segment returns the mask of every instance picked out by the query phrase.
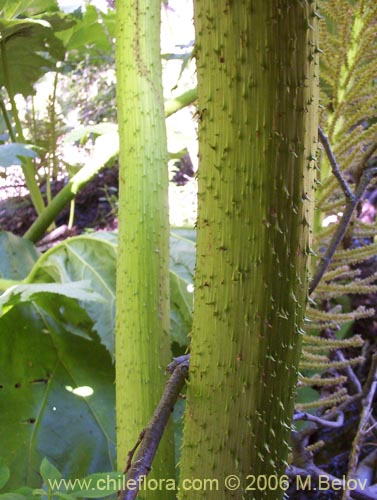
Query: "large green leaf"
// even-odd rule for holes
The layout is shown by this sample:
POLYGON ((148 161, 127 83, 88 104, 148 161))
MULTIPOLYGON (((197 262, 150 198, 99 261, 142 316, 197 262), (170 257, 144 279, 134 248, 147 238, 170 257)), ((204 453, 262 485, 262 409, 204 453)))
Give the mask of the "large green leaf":
POLYGON ((33 84, 44 74, 48 71, 55 69, 56 61, 64 59, 65 51, 64 47, 61 41, 56 38, 50 24, 45 21, 32 19, 18 20, 0 19, 0 26, 1 42, 0 47, 2 55, 0 67, 0 85, 6 87, 8 92, 12 95, 19 93, 25 96, 30 95, 34 93, 33 84))
POLYGON ((34 93, 33 85, 42 75, 51 70, 56 70, 56 61, 62 61, 65 56, 65 48, 60 38, 56 34, 71 27, 76 21, 71 16, 67 16, 60 12, 56 0, 7 0, 0 8, 0 50, 1 54, 0 71, 0 86, 5 86, 10 95, 20 94, 27 96, 34 93))
POLYGON ((104 344, 110 353, 114 354, 115 295, 116 254, 117 250, 115 234, 102 232, 89 235, 83 235, 69 239, 57 245, 44 254, 34 267, 28 279, 28 283, 41 283, 52 282, 69 284, 77 281, 86 280, 90 282, 92 289, 103 298, 103 302, 84 302, 83 306, 94 323, 95 328, 104 344))
POLYGON ((67 477, 81 477, 99 470, 111 470, 114 466, 115 421, 114 414, 114 370, 110 356, 99 342, 86 340, 81 337, 67 333, 63 325, 31 303, 17 305, 9 312, 0 318, 0 437, 2 458, 12 471, 6 487, 8 491, 23 485, 39 486, 41 481, 39 473, 40 462, 45 455, 67 477), (84 388, 88 395, 83 397, 84 388))
POLYGON ((19 280, 24 279, 28 274, 39 257, 39 253, 31 242, 20 237, 16 236, 9 232, 2 231, 0 234, 0 278, 19 280))

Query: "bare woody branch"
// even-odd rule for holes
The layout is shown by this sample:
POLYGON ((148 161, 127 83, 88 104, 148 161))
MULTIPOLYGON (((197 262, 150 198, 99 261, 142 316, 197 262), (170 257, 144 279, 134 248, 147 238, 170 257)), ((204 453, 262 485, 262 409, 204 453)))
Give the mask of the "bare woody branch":
POLYGON ((315 415, 304 412, 295 412, 293 419, 295 421, 299 420, 306 421, 310 421, 319 424, 320 426, 327 427, 337 428, 341 427, 344 423, 344 414, 341 412, 338 413, 336 420, 332 420, 324 419, 315 415))
POLYGON ((318 136, 320 141, 323 146, 331 166, 332 171, 334 175, 338 181, 341 187, 346 198, 351 200, 355 197, 349 185, 343 176, 341 172, 337 162, 334 154, 331 148, 328 138, 324 133, 320 126, 318 129, 318 136))
POLYGON ((175 359, 168 367, 171 374, 159 403, 147 427, 141 433, 135 446, 128 454, 126 468, 124 472, 126 475, 126 489, 118 493, 118 500, 134 500, 138 493, 141 484, 150 471, 157 449, 170 416, 176 402, 188 376, 189 362, 189 354, 175 359), (139 444, 139 449, 133 462, 132 458, 139 444))

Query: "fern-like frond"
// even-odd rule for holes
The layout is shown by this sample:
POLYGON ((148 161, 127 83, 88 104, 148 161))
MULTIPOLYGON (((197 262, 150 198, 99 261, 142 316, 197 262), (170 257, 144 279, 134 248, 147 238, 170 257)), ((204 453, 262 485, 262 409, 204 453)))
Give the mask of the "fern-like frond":
POLYGON ((327 364, 329 360, 327 355, 316 354, 311 352, 307 349, 303 349, 302 351, 302 355, 303 363, 310 362, 317 363, 325 363, 327 364))
POLYGON ((356 335, 348 339, 329 339, 311 335, 304 334, 303 339, 305 344, 305 348, 307 349, 314 346, 326 350, 341 349, 353 347, 361 347, 364 342, 361 336, 356 335))
POLYGON ((377 292, 377 285, 364 284, 357 281, 353 281, 353 282, 345 284, 326 284, 324 283, 319 285, 316 290, 316 293, 321 295, 327 299, 344 295, 361 294, 368 294, 377 292))
POLYGON ((324 370, 335 369, 343 369, 349 366, 354 366, 363 363, 366 359, 362 356, 357 356, 359 357, 352 358, 348 360, 342 361, 330 361, 328 360, 323 362, 312 360, 306 361, 304 358, 300 363, 300 369, 316 370, 320 369, 324 370))
POLYGON ((300 375, 298 381, 298 387, 311 387, 315 386, 322 387, 327 387, 336 385, 340 385, 344 384, 347 380, 347 376, 327 377, 328 378, 316 376, 311 377, 307 377, 300 375))
POLYGON ((356 269, 352 270, 347 266, 340 266, 338 267, 325 273, 322 279, 322 282, 326 283, 332 281, 332 280, 347 279, 347 280, 354 279, 361 274, 360 270, 356 269))
POLYGON ((341 313, 331 312, 327 312, 316 309, 309 307, 307 308, 306 313, 308 319, 318 321, 323 321, 324 323, 336 326, 358 319, 365 318, 373 316, 375 312, 373 308, 367 308, 364 306, 360 306, 355 310, 351 312, 341 313))
MULTIPOLYGON (((369 143, 373 141, 377 136, 377 123, 365 129, 361 126, 356 127, 348 134, 334 147, 335 154, 339 156, 341 154, 345 155, 350 153, 356 146, 360 149, 360 145, 369 143)), ((343 161, 343 170, 349 167, 348 166, 349 161, 343 161)))
MULTIPOLYGON (((365 152, 376 142, 377 132, 377 67, 376 63, 377 51, 377 3, 366 0, 321 0, 321 13, 325 18, 320 27, 321 48, 323 52, 320 59, 320 124, 335 156, 339 168, 351 192, 357 191, 361 167, 365 168, 365 152)), ((305 331, 300 369, 317 372, 313 377, 299 375, 299 387, 312 386, 317 388, 335 386, 340 389, 335 393, 310 403, 296 405, 296 409, 301 410, 319 407, 335 407, 348 398, 346 390, 343 386, 347 380, 345 375, 339 375, 338 370, 349 370, 353 366, 364 362, 364 357, 359 355, 346 360, 339 354, 339 359, 329 359, 329 352, 346 348, 360 349, 364 340, 359 336, 338 340, 335 335, 342 325, 373 316, 376 310, 362 306, 349 311, 352 294, 366 295, 377 292, 377 275, 372 273, 368 275, 360 268, 366 261, 377 254, 377 244, 372 241, 377 235, 377 227, 360 221, 356 209, 348 225, 345 241, 340 244, 320 282, 316 287, 306 310, 305 331), (335 338, 325 339, 319 334, 325 330, 335 338), (367 239, 364 246, 359 246, 363 239, 367 239), (343 310, 342 303, 347 304, 347 310, 343 310)), ((344 212, 350 207, 338 180, 332 173, 329 161, 324 151, 320 151, 320 172, 317 180, 315 240, 314 249, 320 256, 324 255, 338 228, 344 212), (320 229, 323 222, 330 215, 333 219, 331 224, 320 229)))
POLYGON ((354 235, 360 239, 365 238, 369 238, 374 237, 376 233, 376 229, 375 224, 366 223, 361 221, 357 218, 354 222, 354 224, 353 231, 354 235))
POLYGON ((305 324, 305 331, 308 332, 313 332, 317 333, 320 331, 327 329, 337 329, 339 325, 337 322, 314 321, 309 320, 307 320, 305 324))
POLYGON ((332 267, 342 266, 347 265, 355 265, 364 261, 376 255, 377 251, 377 243, 371 243, 371 244, 356 248, 344 250, 338 250, 335 254, 332 261, 331 266, 332 267))
POLYGON ((309 403, 303 403, 295 405, 295 409, 299 411, 304 411, 309 409, 320 408, 320 407, 325 408, 336 406, 345 401, 349 397, 347 393, 346 389, 343 388, 331 395, 325 398, 319 399, 309 403))

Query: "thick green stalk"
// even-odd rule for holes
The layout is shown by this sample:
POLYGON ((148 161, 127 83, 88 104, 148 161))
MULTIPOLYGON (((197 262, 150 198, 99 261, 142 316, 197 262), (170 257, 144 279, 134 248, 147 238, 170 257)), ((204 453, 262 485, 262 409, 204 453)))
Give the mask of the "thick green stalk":
POLYGON ((317 146, 317 86, 318 82, 316 1, 298 0, 237 0, 195 0, 196 48, 198 83, 199 147, 199 213, 197 225, 197 260, 190 370, 181 465, 181 480, 215 478, 219 489, 181 490, 180 499, 278 499, 282 497, 279 481, 285 470, 301 342, 302 324, 308 288, 307 272, 314 193, 314 159, 317 146), (240 486, 233 491, 228 490, 224 479, 232 473, 240 479, 240 486), (264 474, 268 484, 253 482, 253 478, 264 474))
MULTIPOLYGON (((162 395, 165 379, 164 370, 170 359, 169 334, 169 279, 168 248, 169 234, 168 211, 168 181, 166 135, 161 77, 160 46, 160 0, 117 0, 117 94, 120 147, 119 227, 117 281, 116 347, 117 439, 119 468, 125 466, 127 454, 133 447, 141 430, 147 425, 162 395)), ((173 444, 172 433, 170 428, 164 437, 159 451, 153 464, 152 477, 174 478, 173 444)), ((139 498, 158 499, 175 498, 174 492, 157 490, 140 492, 139 498)))

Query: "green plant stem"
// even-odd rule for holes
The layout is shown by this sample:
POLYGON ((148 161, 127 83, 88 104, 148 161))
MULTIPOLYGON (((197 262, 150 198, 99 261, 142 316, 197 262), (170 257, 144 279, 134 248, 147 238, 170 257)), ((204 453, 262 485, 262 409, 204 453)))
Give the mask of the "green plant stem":
POLYGON ((193 103, 197 98, 197 89, 195 88, 188 91, 173 99, 166 101, 165 106, 165 116, 168 117, 176 112, 193 103))
MULTIPOLYGON (((169 235, 167 150, 160 50, 160 19, 161 5, 159 0, 117 0, 117 40, 116 55, 117 101, 119 132, 119 211, 116 304, 116 384, 117 448, 118 464, 123 464, 141 429, 147 426, 154 412, 165 384, 164 369, 171 357, 169 329, 170 325, 169 306, 169 235)), ((174 439, 172 426, 168 425, 155 459, 151 473, 153 479, 174 477, 174 439)), ((138 495, 140 499, 157 500, 172 500, 176 498, 173 491, 162 488, 158 491, 144 491, 138 495)))
POLYGON ((197 242, 193 323, 191 337, 190 377, 187 392, 184 435, 180 465, 182 480, 216 478, 221 486, 221 491, 188 491, 181 487, 178 496, 180 500, 244 499, 277 500, 283 497, 283 491, 266 490, 249 492, 246 479, 249 474, 271 476, 284 474, 301 346, 301 335, 307 290, 307 273, 314 192, 314 159, 317 148, 318 60, 316 2, 306 1, 299 2, 264 0, 230 2, 226 0, 195 0, 194 5, 198 85, 199 157, 197 242), (226 478, 234 474, 241 480, 237 491, 225 491, 226 478))
POLYGON ((45 208, 25 234, 23 237, 31 241, 35 242, 39 240, 50 225, 56 218, 62 210, 77 194, 104 166, 103 162, 95 164, 91 164, 84 167, 70 179, 63 189, 55 196, 49 205, 45 208))
MULTIPOLYGON (((14 97, 14 93, 8 71, 7 51, 6 50, 5 42, 1 42, 0 47, 2 60, 4 83, 7 90, 12 110, 12 113, 16 128, 17 136, 18 141, 24 143, 26 142, 24 137, 21 123, 19 117, 17 108, 14 97)), ((22 168, 26 183, 29 190, 32 202, 38 214, 42 212, 44 208, 44 204, 42 196, 35 178, 34 168, 30 158, 25 158, 22 162, 22 168)))

